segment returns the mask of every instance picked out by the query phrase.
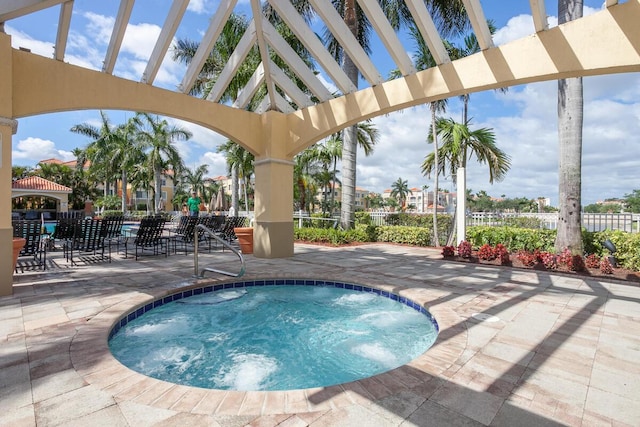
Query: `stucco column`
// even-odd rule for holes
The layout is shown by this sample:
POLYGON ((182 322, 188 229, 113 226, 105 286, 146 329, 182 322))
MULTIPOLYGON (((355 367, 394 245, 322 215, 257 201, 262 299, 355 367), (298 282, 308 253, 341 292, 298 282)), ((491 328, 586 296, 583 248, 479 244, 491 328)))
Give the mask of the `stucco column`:
POLYGON ((13 288, 12 237, 13 233, 11 223, 11 193, 12 141, 12 136, 17 130, 17 121, 12 119, 13 111, 13 83, 11 38, 6 34, 0 32, 0 78, 0 296, 12 295, 13 288))
POLYGON ((11 173, 12 153, 12 136, 17 130, 18 121, 0 116, 0 154, 1 158, 0 167, 0 200, 2 200, 0 211, 0 296, 4 296, 11 295, 13 291, 13 271, 12 242, 13 230, 11 222, 11 189, 12 177, 11 173))
POLYGON ((261 152, 256 158, 254 163, 255 177, 255 203, 254 242, 253 255, 260 258, 281 258, 293 256, 293 244, 294 240, 293 227, 293 159, 284 154, 288 145, 289 135, 285 116, 281 113, 271 111, 264 114, 261 152))

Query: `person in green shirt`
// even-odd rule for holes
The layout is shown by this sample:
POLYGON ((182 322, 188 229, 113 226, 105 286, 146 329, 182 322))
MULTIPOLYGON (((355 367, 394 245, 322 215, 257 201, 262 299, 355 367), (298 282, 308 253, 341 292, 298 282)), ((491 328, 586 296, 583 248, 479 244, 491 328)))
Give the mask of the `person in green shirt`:
POLYGON ((199 214, 199 207, 202 202, 200 198, 197 195, 195 191, 191 192, 191 196, 187 201, 187 206, 189 211, 189 215, 193 217, 197 217, 199 214))

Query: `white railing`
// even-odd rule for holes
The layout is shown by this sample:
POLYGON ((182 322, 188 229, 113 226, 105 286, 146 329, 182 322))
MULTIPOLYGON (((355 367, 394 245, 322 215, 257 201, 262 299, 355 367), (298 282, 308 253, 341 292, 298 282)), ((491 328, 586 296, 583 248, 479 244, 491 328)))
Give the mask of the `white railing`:
MULTIPOLYGON (((589 231, 618 230, 633 233, 640 233, 640 214, 632 213, 581 213, 582 226, 589 231)), ((467 226, 501 226, 505 224, 505 220, 512 218, 535 218, 539 220, 541 228, 548 229, 557 229, 558 221, 558 213, 505 213, 483 212, 472 212, 467 215, 467 226)), ((339 219, 338 214, 331 218, 313 218, 306 212, 302 211, 294 212, 294 220, 297 221, 299 227, 309 226, 315 221, 315 225, 322 221, 332 222, 330 226, 334 226, 339 219)), ((386 217, 392 213, 384 211, 369 212, 372 219, 372 224, 379 226, 386 225, 386 217)))

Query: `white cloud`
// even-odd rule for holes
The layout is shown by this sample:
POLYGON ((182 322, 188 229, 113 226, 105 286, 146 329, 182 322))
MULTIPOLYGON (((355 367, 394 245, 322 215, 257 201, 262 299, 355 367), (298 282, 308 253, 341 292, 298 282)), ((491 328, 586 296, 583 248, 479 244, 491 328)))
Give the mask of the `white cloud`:
POLYGON ((210 1, 204 0, 191 0, 188 5, 187 10, 193 12, 197 14, 203 14, 209 12, 211 9, 210 1))
POLYGON ((33 137, 29 137, 18 142, 12 152, 13 164, 26 165, 36 165, 39 161, 51 158, 55 158, 67 161, 72 160, 76 157, 71 152, 59 149, 56 148, 56 144, 52 141, 33 137))
POLYGON ((19 30, 14 28, 9 25, 5 25, 5 32, 11 36, 12 47, 18 49, 20 47, 30 49, 32 53, 51 58, 54 53, 54 45, 55 43, 47 41, 36 40, 27 34, 19 30))

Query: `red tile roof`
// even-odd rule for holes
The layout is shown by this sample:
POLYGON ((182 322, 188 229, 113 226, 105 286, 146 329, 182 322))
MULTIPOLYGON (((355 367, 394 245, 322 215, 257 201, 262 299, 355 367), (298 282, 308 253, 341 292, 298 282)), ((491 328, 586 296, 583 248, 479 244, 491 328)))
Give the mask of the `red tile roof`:
POLYGON ((64 192, 71 193, 73 189, 45 179, 37 176, 31 176, 26 178, 25 178, 12 182, 12 189, 32 190, 52 192, 64 192))

